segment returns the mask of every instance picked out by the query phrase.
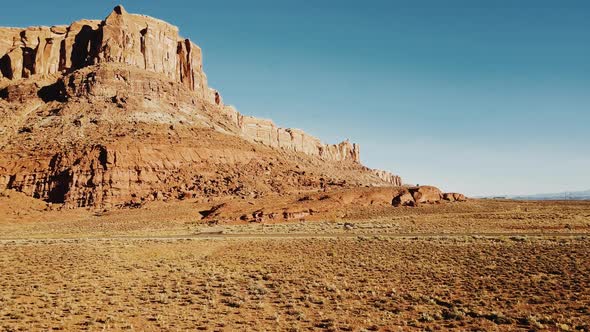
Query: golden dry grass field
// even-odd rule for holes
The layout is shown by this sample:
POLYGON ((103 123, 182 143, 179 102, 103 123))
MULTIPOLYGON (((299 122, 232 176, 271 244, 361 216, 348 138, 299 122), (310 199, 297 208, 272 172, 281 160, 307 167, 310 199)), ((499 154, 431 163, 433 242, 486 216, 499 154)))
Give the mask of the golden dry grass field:
POLYGON ((0 331, 86 330, 173 331, 193 330, 216 331, 404 331, 411 330, 506 331, 513 330, 590 331, 590 202, 531 202, 472 200, 467 202, 413 208, 363 207, 325 220, 254 224, 236 223, 211 225, 197 219, 195 203, 185 203, 170 207, 156 206, 142 209, 98 213, 90 211, 4 211, 0 224, 0 331))

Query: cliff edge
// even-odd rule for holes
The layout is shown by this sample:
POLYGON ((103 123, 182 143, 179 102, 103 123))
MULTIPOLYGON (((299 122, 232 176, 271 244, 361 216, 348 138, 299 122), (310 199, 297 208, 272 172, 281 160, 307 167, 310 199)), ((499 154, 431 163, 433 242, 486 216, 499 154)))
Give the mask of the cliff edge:
POLYGON ((67 26, 16 28, 0 28, 0 189, 16 189, 31 196, 74 207, 116 205, 148 200, 193 197, 199 195, 258 195, 296 190, 324 188, 331 185, 401 185, 401 178, 388 172, 368 169, 360 164, 360 147, 347 141, 337 144, 326 144, 298 129, 280 128, 271 121, 242 115, 233 106, 225 105, 219 92, 209 87, 203 68, 201 49, 188 39, 180 37, 178 28, 156 18, 128 13, 118 5, 105 20, 79 20, 67 26))

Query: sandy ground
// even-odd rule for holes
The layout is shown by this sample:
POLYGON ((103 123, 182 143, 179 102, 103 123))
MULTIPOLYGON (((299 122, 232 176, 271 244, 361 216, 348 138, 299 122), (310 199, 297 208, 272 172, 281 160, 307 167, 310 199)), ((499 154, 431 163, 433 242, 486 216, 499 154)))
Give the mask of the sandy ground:
POLYGON ((283 222, 266 221, 261 223, 241 222, 234 219, 204 219, 201 213, 224 202, 230 207, 226 213, 232 217, 240 210, 277 210, 300 203, 300 198, 272 198, 256 201, 229 200, 204 202, 196 201, 184 201, 167 203, 155 202, 138 209, 129 209, 108 211, 79 209, 71 210, 58 210, 34 199, 14 195, 10 198, 0 197, 0 239, 65 238, 128 236, 150 237, 155 236, 189 236, 202 233, 221 232, 225 234, 442 234, 466 234, 503 233, 507 234, 548 233, 584 234, 590 232, 590 201, 555 201, 549 202, 519 201, 473 200, 432 205, 423 205, 417 208, 409 207, 394 208, 389 205, 366 205, 321 203, 325 205, 316 208, 322 211, 314 215, 283 222))
POLYGON ((12 331, 81 330, 142 330, 275 331, 329 330, 334 331, 512 330, 589 331, 590 324, 590 202, 521 202, 474 200, 464 203, 452 203, 414 208, 360 207, 334 219, 280 223, 224 223, 213 225, 195 215, 203 208, 193 201, 133 210, 101 212, 81 210, 65 211, 45 211, 45 206, 17 215, 5 212, 0 222, 0 330, 12 331))

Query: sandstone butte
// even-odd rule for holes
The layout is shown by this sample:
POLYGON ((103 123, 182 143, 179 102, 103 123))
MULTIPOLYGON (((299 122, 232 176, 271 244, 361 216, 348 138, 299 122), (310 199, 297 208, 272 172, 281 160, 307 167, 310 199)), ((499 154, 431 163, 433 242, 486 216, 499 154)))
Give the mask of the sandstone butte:
POLYGON ((359 146, 346 141, 334 145, 326 144, 300 130, 280 128, 271 121, 243 115, 233 107, 225 104, 219 92, 208 86, 200 48, 190 40, 180 37, 178 28, 158 19, 126 12, 122 6, 117 6, 105 20, 81 20, 66 26, 15 28, 0 28, 0 190, 13 189, 30 196, 69 207, 108 207, 133 205, 152 200, 180 199, 190 197, 232 195, 246 197, 350 186, 402 186, 400 177, 385 171, 369 169, 360 163, 359 146))

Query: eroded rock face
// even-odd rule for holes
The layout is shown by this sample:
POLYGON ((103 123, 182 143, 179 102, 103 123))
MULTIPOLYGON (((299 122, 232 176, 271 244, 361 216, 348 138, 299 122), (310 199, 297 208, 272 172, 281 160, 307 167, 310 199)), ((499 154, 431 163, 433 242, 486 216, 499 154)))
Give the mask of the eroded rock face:
POLYGON ((467 200, 465 196, 465 195, 458 193, 443 193, 442 198, 445 200, 453 202, 454 201, 458 201, 460 202, 465 201, 467 200))
POLYGON ((255 158, 255 154, 234 151, 234 160, 230 162, 223 162, 223 153, 200 147, 180 146, 175 149, 168 149, 165 144, 128 144, 98 145, 84 148, 76 152, 57 153, 49 158, 39 159, 39 163, 32 163, 26 159, 10 165, 12 169, 19 168, 14 176, 0 176, 0 187, 12 188, 31 196, 55 203, 65 203, 69 207, 101 206, 110 207, 132 202, 141 203, 152 200, 173 199, 184 199, 207 194, 221 194, 228 195, 239 193, 239 178, 235 177, 236 171, 231 165, 240 164, 246 165, 255 158), (203 171, 209 169, 202 166, 203 158, 208 158, 211 164, 225 163, 226 174, 203 177, 203 171), (228 180, 217 183, 224 178, 228 180))
POLYGON ((400 186, 402 185, 402 181, 401 177, 387 171, 375 169, 371 169, 370 171, 386 183, 391 184, 395 186, 400 186))
MULTIPOLYGON (((225 106, 218 91, 208 88, 207 79, 202 69, 202 53, 200 48, 189 40, 180 37, 177 28, 163 21, 146 16, 127 13, 122 6, 117 6, 104 21, 88 20, 76 21, 69 26, 37 27, 22 29, 0 29, 2 43, 0 45, 0 66, 3 77, 13 80, 30 77, 34 75, 48 75, 67 72, 100 63, 119 63, 162 74, 170 80, 180 82, 190 90, 195 92, 196 97, 219 107, 219 111, 232 119, 244 138, 270 146, 320 157, 329 160, 360 162, 359 146, 346 141, 339 144, 330 145, 326 144, 300 130, 277 127, 272 121, 240 115, 234 108, 225 106)), ((397 184, 396 180, 376 172, 375 174, 388 183, 397 184)), ((94 78, 88 77, 87 83, 92 84, 94 78)))
POLYGON ((408 189, 414 199, 415 203, 435 203, 440 201, 442 197, 442 193, 438 188, 431 186, 420 186, 418 187, 412 187, 408 189))
POLYGON ((73 70, 82 68, 86 66, 94 63, 99 49, 101 37, 101 21, 97 20, 81 20, 73 23, 66 29, 66 34, 61 44, 60 54, 62 54, 59 68, 60 72, 68 72, 73 70))
POLYGON ((70 70, 80 68, 94 61, 100 35, 98 29, 101 21, 82 20, 74 23, 70 26, 38 27, 32 27, 24 29, 11 29, 0 31, 2 38, 0 45, 0 76, 12 80, 31 77, 35 75, 45 76, 64 72, 70 70))
POLYGON ((133 15, 128 14, 122 6, 117 6, 101 25, 102 36, 98 56, 98 62, 108 62, 123 63, 155 72, 161 73, 171 78, 178 78, 179 74, 177 59, 179 40, 178 29, 170 24, 145 16, 133 15))
POLYGON ((393 206, 397 207, 402 206, 415 206, 415 202, 413 196, 407 191, 403 191, 393 198, 392 202, 391 202, 393 206))
POLYGON ((272 120, 262 119, 242 115, 232 108, 225 108, 225 112, 229 118, 233 120, 241 132, 244 137, 252 141, 261 143, 269 146, 320 157, 321 159, 340 161, 348 160, 360 163, 360 149, 358 145, 345 141, 338 144, 324 144, 318 139, 298 129, 284 128, 277 127, 272 120))
POLYGON ((17 28, 0 27, 0 56, 5 54, 12 49, 16 39, 20 39, 19 35, 22 30, 23 29, 17 28))
POLYGON ((369 169, 360 165, 360 147, 347 141, 337 144, 326 144, 300 130, 280 128, 271 121, 242 115, 235 108, 225 105, 219 92, 208 87, 202 64, 202 50, 189 40, 179 36, 177 27, 150 17, 127 13, 120 5, 104 20, 79 20, 68 26, 17 28, 0 28, 0 189, 16 189, 29 195, 72 207, 95 206, 111 206, 155 200, 224 195, 244 196, 293 190, 319 190, 331 187, 380 185, 401 185, 401 179, 391 173, 369 169))
POLYGON ((443 200, 450 201, 466 201, 465 195, 458 193, 442 193, 438 188, 431 186, 418 186, 416 187, 402 188, 395 194, 391 203, 395 206, 417 206, 421 204, 428 204, 439 203, 443 200))
POLYGON ((3 77, 13 80, 30 77, 34 75, 47 75, 66 72, 102 62, 121 63, 165 75, 167 78, 184 83, 186 87, 198 93, 200 97, 215 99, 207 85, 206 77, 202 70, 202 58, 200 48, 187 39, 181 38, 176 27, 160 20, 146 16, 127 13, 122 6, 117 6, 104 21, 86 20, 76 21, 69 26, 35 27, 23 29, 0 29, 0 65, 3 77))

